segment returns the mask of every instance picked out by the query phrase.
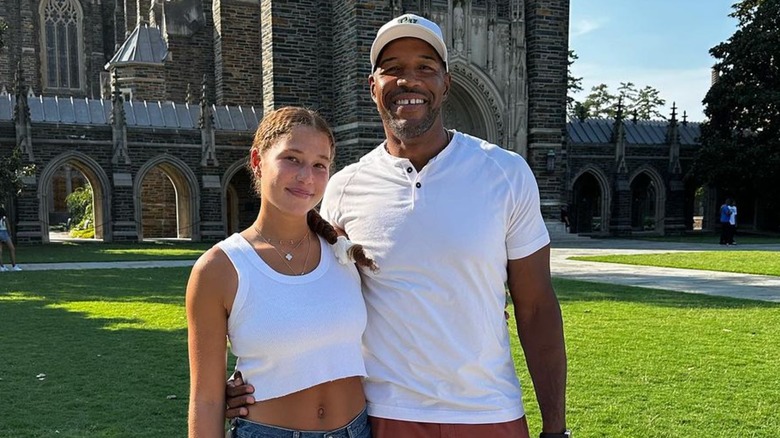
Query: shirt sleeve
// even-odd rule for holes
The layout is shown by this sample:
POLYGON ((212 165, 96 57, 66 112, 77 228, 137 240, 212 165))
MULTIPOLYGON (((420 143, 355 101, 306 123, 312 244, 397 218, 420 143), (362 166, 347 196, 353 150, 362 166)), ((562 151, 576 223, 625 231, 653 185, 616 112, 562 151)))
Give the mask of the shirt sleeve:
POLYGON ((336 173, 329 181, 324 194, 320 209, 320 214, 325 220, 338 227, 344 229, 341 212, 339 208, 341 196, 343 189, 343 179, 341 173, 336 173))
POLYGON ((509 260, 520 259, 529 256, 550 243, 549 234, 541 213, 538 187, 534 175, 525 160, 517 155, 517 162, 507 171, 507 176, 510 186, 510 199, 508 224, 506 238, 507 255, 509 260))

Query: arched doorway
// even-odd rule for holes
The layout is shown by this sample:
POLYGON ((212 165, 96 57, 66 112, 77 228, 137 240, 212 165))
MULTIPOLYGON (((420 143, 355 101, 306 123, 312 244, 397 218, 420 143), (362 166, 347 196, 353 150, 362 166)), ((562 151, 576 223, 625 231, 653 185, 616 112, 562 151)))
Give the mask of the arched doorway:
POLYGON ((633 231, 639 231, 654 230, 656 225, 655 222, 655 212, 656 208, 655 201, 657 189, 650 178, 646 173, 641 173, 631 182, 631 226, 633 231))
POLYGON ((41 232, 42 242, 46 243, 50 241, 49 231, 51 226, 62 223, 63 219, 67 224, 67 208, 64 204, 66 196, 81 187, 92 187, 92 212, 94 232, 94 238, 108 242, 112 240, 110 211, 111 199, 110 184, 107 176, 99 164, 85 154, 76 151, 72 151, 63 154, 51 160, 41 173, 38 189, 39 207, 39 220, 41 224, 41 232))
POLYGON ((224 202, 223 215, 226 233, 230 235, 251 226, 256 217, 259 210, 260 204, 258 197, 255 193, 250 172, 246 168, 246 160, 242 160, 233 164, 226 172, 223 178, 223 190, 224 202))
POLYGON ((139 170, 134 187, 136 207, 136 220, 139 240, 151 238, 173 238, 199 240, 198 205, 197 183, 195 177, 186 165, 176 158, 168 156, 161 156, 149 161, 139 170))
POLYGON ((600 232, 604 230, 606 225, 603 213, 604 204, 601 186, 596 176, 592 173, 588 171, 581 174, 574 182, 572 194, 573 201, 572 210, 570 214, 571 228, 573 233, 583 233, 600 232))
POLYGON ((484 115, 479 112, 479 107, 464 88, 453 82, 451 86, 450 92, 442 110, 444 123, 447 128, 453 128, 457 130, 483 139, 487 139, 486 123, 484 115))
MULTIPOLYGON (((77 226, 71 215, 68 206, 68 197, 75 192, 79 190, 85 190, 89 193, 92 189, 88 179, 78 168, 66 163, 56 170, 52 176, 48 192, 49 199, 48 208, 49 206, 48 215, 50 231, 55 229, 63 231, 67 231, 72 226, 77 226)), ((94 200, 93 198, 88 211, 94 211, 94 200)))
POLYGON ((663 232, 663 210, 664 189, 657 176, 647 171, 640 171, 630 181, 631 201, 630 214, 632 231, 650 231, 663 232))

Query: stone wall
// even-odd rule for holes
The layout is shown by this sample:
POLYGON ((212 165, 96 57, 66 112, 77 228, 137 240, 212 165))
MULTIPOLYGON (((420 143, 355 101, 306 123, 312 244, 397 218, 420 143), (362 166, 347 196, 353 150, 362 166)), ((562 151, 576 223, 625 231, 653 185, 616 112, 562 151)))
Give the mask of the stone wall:
POLYGON ((565 134, 568 46, 569 0, 525 0, 528 83, 528 154, 526 158, 534 171, 539 187, 543 213, 546 218, 557 218, 561 204, 565 171, 564 138, 565 134), (546 170, 549 151, 555 154, 555 168, 551 171, 546 170))
POLYGON ((261 51, 260 1, 254 0, 214 0, 214 59, 216 103, 222 105, 258 106, 262 99, 262 91, 263 69, 261 51))

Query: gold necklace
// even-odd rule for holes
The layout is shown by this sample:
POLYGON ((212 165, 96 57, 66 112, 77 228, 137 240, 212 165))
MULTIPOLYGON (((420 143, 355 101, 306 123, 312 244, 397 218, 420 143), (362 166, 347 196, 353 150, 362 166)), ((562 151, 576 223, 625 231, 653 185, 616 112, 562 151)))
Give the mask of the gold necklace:
MULTIPOLYGON (((288 261, 292 261, 293 257, 292 251, 293 252, 298 249, 305 238, 309 237, 309 230, 307 229, 306 233, 291 250, 285 252, 284 258, 288 261)), ((257 225, 253 225, 253 228, 260 238, 279 252, 276 246, 273 245, 270 240, 263 236, 257 227, 257 225)), ((285 244, 283 240, 279 239, 279 244, 281 245, 285 244)), ((291 246, 294 242, 294 240, 289 240, 291 246)))
MULTIPOLYGON (((288 258, 285 256, 269 241, 255 228, 253 227, 260 238, 266 243, 273 248, 278 255, 289 270, 293 275, 304 275, 306 272, 307 267, 310 253, 310 235, 308 231, 306 235, 301 239, 301 243, 305 239, 307 242, 307 248, 303 266, 300 274, 297 274, 296 272, 288 262, 292 257, 288 258)), ((288 256, 291 254, 287 254, 288 256)))

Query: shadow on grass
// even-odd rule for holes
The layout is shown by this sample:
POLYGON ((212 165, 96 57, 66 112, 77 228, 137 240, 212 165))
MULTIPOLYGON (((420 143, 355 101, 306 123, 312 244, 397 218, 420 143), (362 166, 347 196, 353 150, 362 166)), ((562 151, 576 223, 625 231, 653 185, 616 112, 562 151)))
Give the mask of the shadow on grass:
POLYGON ((729 309, 748 308, 780 308, 780 304, 761 301, 712 296, 697 294, 628 286, 554 278, 553 283, 560 303, 573 302, 601 301, 630 302, 655 306, 685 308, 729 309))
POLYGON ((186 329, 181 322, 166 329, 130 328, 126 325, 140 325, 143 320, 131 315, 104 317, 64 308, 68 303, 94 301, 99 305, 112 301, 179 304, 184 315, 183 292, 187 269, 168 269, 162 272, 123 271, 121 276, 107 272, 59 272, 55 275, 27 272, 5 277, 0 289, 0 336, 0 400, 4 400, 0 415, 0 436, 51 437, 82 437, 86 436, 123 437, 184 436, 186 432, 188 377, 186 329))

